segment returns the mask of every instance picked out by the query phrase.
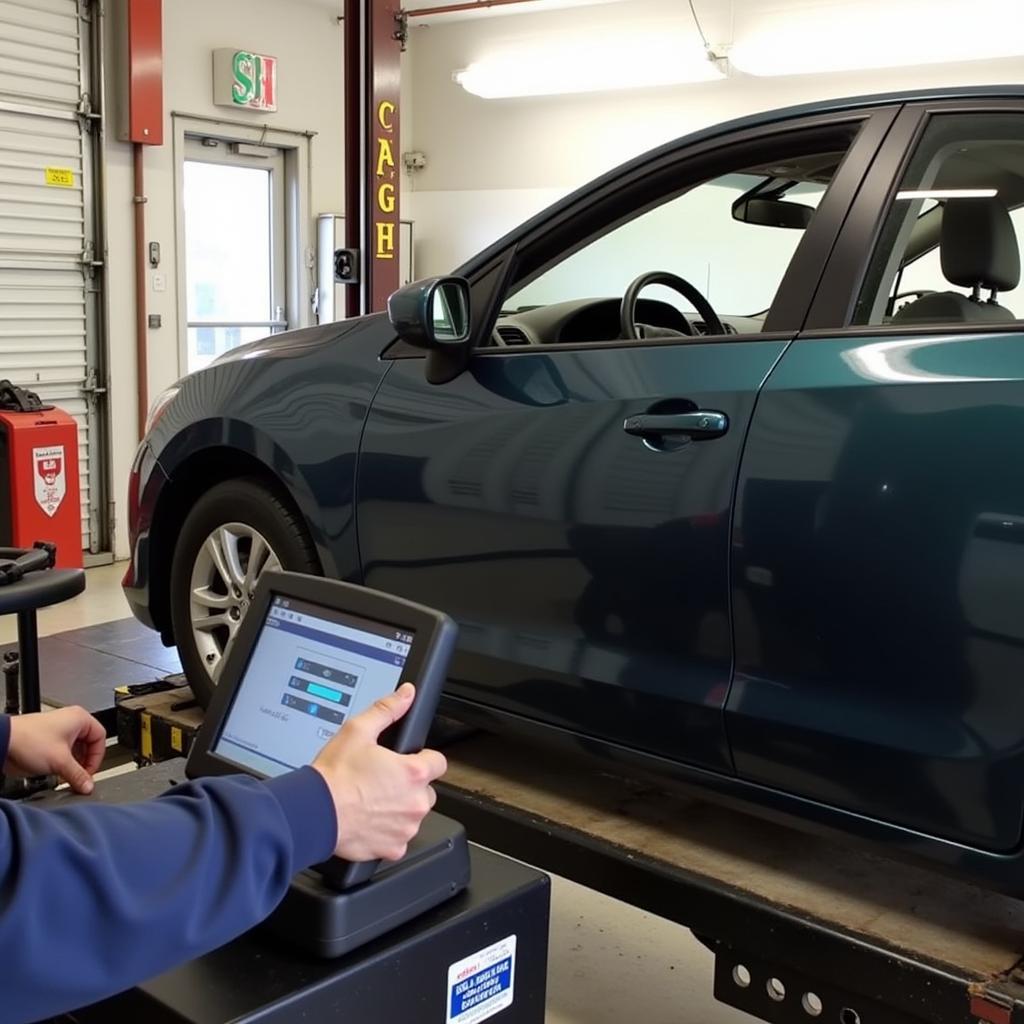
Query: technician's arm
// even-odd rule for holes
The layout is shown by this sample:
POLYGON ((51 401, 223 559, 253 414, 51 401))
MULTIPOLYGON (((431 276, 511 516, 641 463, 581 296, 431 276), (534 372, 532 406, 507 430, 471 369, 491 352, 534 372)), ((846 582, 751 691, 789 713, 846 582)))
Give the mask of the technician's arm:
MULTIPOLYGON (((94 1002, 222 944, 258 923, 279 903, 294 873, 328 858, 339 841, 334 799, 322 775, 309 767, 264 783, 239 776, 193 782, 147 803, 123 807, 92 804, 50 811, 0 800, 0 1017, 10 1024, 31 1021, 94 1002)), ((11 721, 0 716, 0 765, 6 761, 11 721)))

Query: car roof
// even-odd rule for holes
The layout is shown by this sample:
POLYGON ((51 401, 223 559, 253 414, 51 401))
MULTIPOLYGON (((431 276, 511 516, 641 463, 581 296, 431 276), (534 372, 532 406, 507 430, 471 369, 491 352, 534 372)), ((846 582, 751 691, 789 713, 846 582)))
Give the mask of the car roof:
POLYGON ((641 169, 652 161, 685 147, 717 136, 816 114, 829 114, 868 108, 915 103, 977 98, 986 99, 1024 99, 1024 84, 1001 84, 898 91, 818 101, 760 112, 718 123, 680 137, 644 153, 592 180, 508 233, 458 269, 457 274, 469 277, 481 270, 511 244, 532 232, 553 215, 636 169, 641 169))

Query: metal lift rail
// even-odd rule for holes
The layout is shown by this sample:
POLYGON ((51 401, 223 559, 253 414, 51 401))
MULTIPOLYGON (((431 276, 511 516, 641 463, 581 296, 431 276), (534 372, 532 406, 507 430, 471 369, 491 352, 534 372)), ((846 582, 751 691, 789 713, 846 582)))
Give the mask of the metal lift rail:
POLYGON ((445 747, 450 769, 439 789, 438 809, 464 823, 472 840, 687 927, 715 954, 715 998, 769 1022, 856 1024, 965 1023, 1024 1024, 1024 903, 906 864, 795 831, 615 774, 607 765, 522 746, 513 740, 478 734, 445 747))

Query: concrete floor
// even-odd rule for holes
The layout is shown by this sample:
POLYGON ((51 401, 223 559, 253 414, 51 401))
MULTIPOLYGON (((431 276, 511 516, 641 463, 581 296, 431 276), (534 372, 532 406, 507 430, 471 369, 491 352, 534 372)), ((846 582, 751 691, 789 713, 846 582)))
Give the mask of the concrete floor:
MULTIPOLYGON (((113 621, 129 616, 130 612, 120 586, 125 570, 125 565, 121 563, 88 570, 86 592, 78 598, 38 612, 39 636, 45 636, 113 621)), ((12 616, 0 617, 0 645, 12 642, 17 639, 16 617, 12 616)))
MULTIPOLYGON (((703 1024, 739 1024, 754 1018, 716 1003, 711 995, 713 956, 683 928, 560 878, 553 879, 547 1024, 684 1024, 691 1021, 703 1024)), ((87 591, 80 598, 40 613, 40 634, 48 635, 124 618, 129 614, 120 586, 123 564, 89 570, 87 591)), ((14 619, 0 618, 0 644, 16 639, 14 619)))

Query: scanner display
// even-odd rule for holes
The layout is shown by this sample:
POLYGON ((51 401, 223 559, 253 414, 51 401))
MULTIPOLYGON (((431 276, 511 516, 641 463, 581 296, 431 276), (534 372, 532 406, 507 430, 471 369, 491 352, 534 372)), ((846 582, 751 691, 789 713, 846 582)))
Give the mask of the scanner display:
POLYGON ((414 632, 286 597, 275 596, 214 748, 214 753, 246 770, 272 777, 309 763, 349 716, 357 714, 397 688, 414 638, 414 632))

